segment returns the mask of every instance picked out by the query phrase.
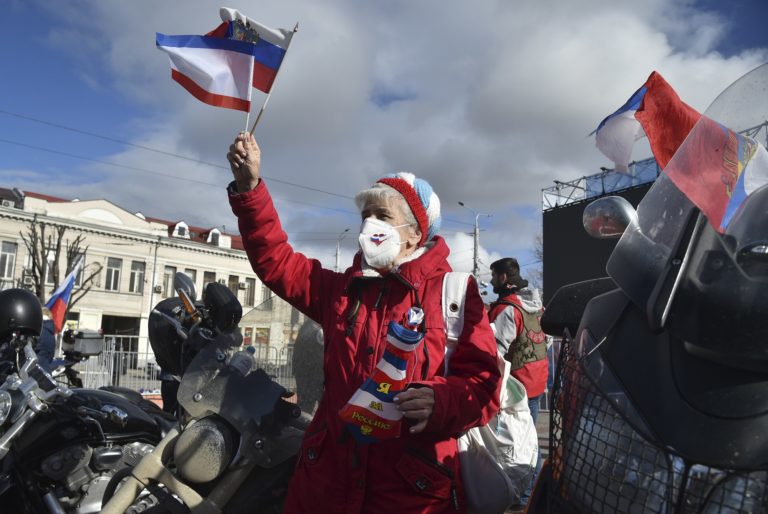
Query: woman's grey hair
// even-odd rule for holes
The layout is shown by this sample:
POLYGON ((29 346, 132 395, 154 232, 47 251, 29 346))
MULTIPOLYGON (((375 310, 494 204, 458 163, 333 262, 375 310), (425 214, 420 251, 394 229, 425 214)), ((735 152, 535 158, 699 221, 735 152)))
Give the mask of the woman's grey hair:
POLYGON ((402 195, 395 189, 383 183, 376 183, 368 189, 360 191, 354 198, 355 203, 360 213, 368 202, 386 201, 390 198, 395 198, 399 200, 398 205, 402 206, 400 211, 404 214, 406 222, 417 230, 419 230, 418 223, 413 213, 402 195))

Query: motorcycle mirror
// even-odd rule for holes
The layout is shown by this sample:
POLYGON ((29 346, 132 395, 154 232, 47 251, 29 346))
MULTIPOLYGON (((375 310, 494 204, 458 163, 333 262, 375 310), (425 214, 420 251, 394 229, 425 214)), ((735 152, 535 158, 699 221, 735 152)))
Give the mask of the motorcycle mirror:
POLYGON ((178 290, 184 291, 189 299, 193 302, 196 300, 196 287, 194 281, 186 274, 182 272, 177 272, 174 277, 173 285, 175 290, 180 291, 178 290))
POLYGON ((633 206, 625 198, 618 196, 607 196, 591 202, 585 209, 582 218, 584 228, 589 235, 598 239, 612 239, 620 237, 628 226, 637 223, 637 214, 633 206))
POLYGON ((223 285, 215 282, 211 282, 205 287, 203 298, 208 314, 215 328, 220 332, 227 332, 235 329, 242 317, 242 307, 237 298, 230 289, 223 285))

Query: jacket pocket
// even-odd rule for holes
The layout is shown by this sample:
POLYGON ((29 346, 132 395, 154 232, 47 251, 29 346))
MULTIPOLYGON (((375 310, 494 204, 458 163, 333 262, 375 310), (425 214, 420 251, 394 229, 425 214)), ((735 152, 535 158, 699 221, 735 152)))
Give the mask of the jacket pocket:
POLYGON ((300 458, 299 460, 308 466, 314 466, 319 462, 323 449, 326 436, 328 431, 327 427, 325 427, 304 439, 301 449, 300 458))
POLYGON ((410 486, 417 493, 442 500, 455 500, 455 492, 453 474, 450 470, 438 462, 416 452, 407 449, 398 461, 396 468, 398 473, 410 486))

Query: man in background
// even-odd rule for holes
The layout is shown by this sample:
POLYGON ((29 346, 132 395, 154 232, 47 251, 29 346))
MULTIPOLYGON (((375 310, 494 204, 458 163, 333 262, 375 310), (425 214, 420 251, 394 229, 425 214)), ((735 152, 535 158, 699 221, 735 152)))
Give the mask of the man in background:
MULTIPOLYGON (((540 397, 546 391, 548 375, 547 338, 539 325, 543 309, 538 290, 528 287, 528 281, 520 276, 520 269, 517 260, 511 257, 506 257, 492 263, 490 267, 492 274, 491 284, 498 297, 489 307, 489 321, 493 324, 498 350, 511 364, 511 375, 521 382, 526 390, 531 415, 535 424, 538 418, 540 397)), ((532 488, 541 466, 539 457, 531 486, 520 496, 523 505, 528 501, 532 488)))

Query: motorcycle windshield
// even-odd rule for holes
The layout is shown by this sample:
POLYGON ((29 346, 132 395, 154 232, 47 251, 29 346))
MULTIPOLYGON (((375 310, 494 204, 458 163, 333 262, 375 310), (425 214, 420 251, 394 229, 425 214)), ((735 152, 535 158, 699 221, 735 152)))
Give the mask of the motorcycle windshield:
POLYGON ((626 229, 607 264, 608 273, 634 303, 642 309, 654 308, 648 304, 663 279, 678 284, 686 280, 697 280, 702 271, 686 262, 698 246, 716 247, 728 264, 732 263, 742 272, 751 267, 753 276, 768 264, 755 264, 762 257, 768 257, 768 225, 765 214, 748 214, 747 204, 757 205, 761 196, 768 196, 764 186, 768 180, 768 155, 764 149, 768 111, 768 64, 759 67, 745 75, 725 90, 695 124, 637 208, 638 220, 626 229), (694 218, 700 211, 707 224, 700 223, 690 239, 683 236, 694 218), (670 268, 681 276, 668 276, 670 268), (749 251, 751 259, 742 258, 749 251))
POLYGON ((638 307, 644 309, 672 256, 676 239, 683 230, 695 207, 665 174, 661 174, 638 206, 638 219, 625 230, 607 264, 607 272, 616 283, 638 307))
POLYGON ((231 340, 225 337, 220 337, 202 348, 193 359, 185 371, 180 384, 178 394, 179 403, 192 416, 198 418, 213 414, 219 415, 242 433, 258 429, 265 418, 274 412, 277 403, 285 392, 285 388, 274 382, 261 368, 244 375, 236 369, 226 364, 233 349, 231 340))

